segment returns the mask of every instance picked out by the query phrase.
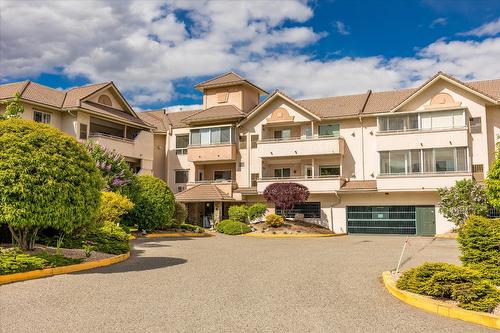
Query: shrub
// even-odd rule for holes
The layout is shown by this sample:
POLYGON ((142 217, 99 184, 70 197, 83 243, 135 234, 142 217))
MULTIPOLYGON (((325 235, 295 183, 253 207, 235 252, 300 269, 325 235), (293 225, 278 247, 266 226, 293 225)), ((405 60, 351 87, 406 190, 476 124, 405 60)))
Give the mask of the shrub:
POLYGON ((456 182, 454 186, 450 188, 442 188, 437 190, 440 197, 439 212, 445 217, 454 223, 458 226, 461 226, 470 215, 475 215, 486 216, 488 210, 486 192, 484 186, 471 179, 468 180, 464 179, 456 182))
POLYGON ((230 219, 230 222, 224 225, 223 232, 224 234, 231 235, 235 235, 244 234, 250 232, 251 232, 251 228, 246 224, 241 222, 235 221, 231 221, 230 219))
POLYGON ((100 172, 104 180, 104 189, 108 191, 116 191, 131 184, 134 175, 130 167, 121 155, 94 142, 89 140, 85 146, 100 172))
POLYGON ((248 219, 251 221, 261 218, 266 213, 267 209, 266 204, 262 203, 258 203, 254 204, 248 208, 248 219))
POLYGON ((224 227, 228 224, 233 222, 232 220, 228 219, 227 219, 219 222, 216 226, 216 231, 220 233, 224 233, 224 227))
POLYGON ((281 208, 284 216, 286 216, 287 211, 293 208, 294 204, 301 203, 307 201, 310 193, 308 189, 303 185, 295 183, 274 183, 267 186, 263 193, 264 197, 268 203, 272 203, 277 207, 281 208))
POLYGON ((2 114, 0 114, 0 120, 3 120, 11 118, 20 118, 22 113, 24 113, 24 107, 20 101, 20 93, 16 92, 13 100, 6 102, 0 103, 6 105, 5 112, 2 114))
POLYGON ((186 205, 180 202, 175 201, 175 207, 174 211, 173 220, 176 225, 182 225, 186 220, 188 216, 188 211, 186 205))
POLYGON ((486 186, 486 192, 489 203, 495 208, 500 209, 500 142, 496 142, 496 154, 495 159, 488 172, 487 178, 485 182, 486 186))
POLYGON ((99 171, 83 146, 73 138, 48 125, 20 119, 0 120, 0 223, 7 224, 16 243, 23 249, 32 249, 39 230, 50 227, 68 233, 90 225, 94 222, 99 205, 102 180, 99 171))
POLYGON ((23 254, 20 250, 16 249, 0 249, 0 275, 10 274, 30 271, 33 270, 42 269, 47 265, 47 261, 42 258, 31 256, 27 254, 23 254))
POLYGON ((117 193, 111 192, 101 192, 101 203, 96 221, 97 226, 103 226, 105 222, 118 223, 120 222, 120 218, 130 210, 132 209, 134 205, 128 198, 117 193))
POLYGON ((204 229, 201 227, 189 224, 184 224, 186 223, 179 225, 179 228, 185 230, 187 230, 195 232, 204 232, 204 229))
POLYGON ((482 217, 471 216, 464 224, 459 231, 458 240, 462 254, 461 259, 465 266, 479 270, 488 278, 492 279, 497 285, 500 285, 500 219, 490 219, 482 217))
POLYGON ((482 274, 478 271, 467 268, 444 263, 427 263, 411 269, 403 273, 397 282, 397 287, 401 289, 420 294, 437 297, 449 298, 459 302, 459 306, 468 309, 479 311, 491 311, 500 301, 500 293, 490 281, 483 278, 482 274))
POLYGON ((46 261, 47 262, 46 267, 57 267, 77 264, 82 262, 84 260, 80 258, 71 258, 60 255, 54 254, 56 255, 45 253, 47 252, 43 252, 38 254, 32 255, 32 256, 40 258, 46 261))
POLYGON ((230 206, 228 211, 229 219, 235 221, 242 222, 242 223, 246 222, 248 213, 248 208, 244 205, 233 205, 235 206, 230 206))
POLYGON ((268 214, 266 217, 266 223, 268 226, 276 228, 284 225, 284 219, 282 216, 275 214, 268 214))
POLYGON ((167 228, 173 226, 172 218, 174 211, 174 197, 171 191, 167 185, 163 180, 147 175, 136 176, 137 185, 131 194, 131 198, 134 205, 133 209, 122 218, 130 225, 135 224, 140 229, 149 231, 158 228, 167 228))

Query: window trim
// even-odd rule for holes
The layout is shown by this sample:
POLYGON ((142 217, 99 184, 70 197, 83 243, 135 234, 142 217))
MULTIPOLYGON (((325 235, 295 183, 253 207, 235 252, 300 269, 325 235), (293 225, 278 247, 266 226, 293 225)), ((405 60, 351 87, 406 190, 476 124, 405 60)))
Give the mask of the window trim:
POLYGON ((402 113, 394 115, 382 115, 377 117, 377 133, 384 134, 396 133, 411 132, 434 131, 465 129, 468 127, 467 122, 467 115, 466 108, 458 108, 456 109, 440 110, 436 110, 421 112, 412 112, 402 113), (422 123, 422 115, 430 115, 440 113, 445 113, 447 112, 451 113, 452 117, 452 127, 432 127, 432 116, 431 119, 431 128, 423 128, 422 123), (397 130, 381 130, 381 122, 386 120, 386 128, 389 128, 388 124, 389 118, 393 117, 395 118, 400 117, 404 117, 405 119, 403 126, 403 129, 397 130), (408 128, 409 121, 409 117, 416 114, 418 117, 418 128, 414 129, 408 128), (464 120, 462 124, 456 125, 455 122, 455 114, 453 113, 461 111, 464 120))
POLYGON ((281 167, 277 168, 273 168, 273 170, 274 178, 281 179, 286 179, 291 178, 292 172, 292 171, 290 167, 281 167), (283 170, 285 170, 285 169, 289 170, 289 173, 290 175, 286 177, 283 176, 283 170), (279 177, 276 176, 276 170, 281 170, 281 176, 279 177))
POLYGON ((331 138, 340 137, 340 130, 341 128, 340 123, 325 123, 323 124, 319 123, 317 129, 317 134, 318 138, 326 138, 330 137, 331 138), (321 135, 321 130, 319 129, 323 126, 337 126, 338 128, 338 134, 328 135, 321 135))
POLYGON ((46 124, 50 125, 52 122, 52 113, 38 110, 34 109, 33 112, 33 121, 40 123, 46 124), (42 117, 42 121, 37 121, 35 118, 35 117, 38 112, 42 117), (47 116, 48 116, 49 121, 47 122, 44 121, 44 117, 47 116))
POLYGON ((229 172, 230 176, 229 179, 227 179, 219 178, 219 180, 220 180, 231 181, 232 179, 232 170, 230 169, 222 169, 220 170, 214 170, 213 173, 213 180, 216 181, 218 180, 216 177, 215 178, 215 173, 218 172, 229 172))
POLYGON ((200 146, 204 146, 223 145, 234 144, 236 140, 235 138, 236 130, 234 126, 230 125, 226 126, 218 126, 208 127, 194 128, 190 130, 189 135, 189 146, 200 147, 200 146), (227 142, 223 142, 213 143, 212 140, 212 131, 215 130, 219 130, 219 131, 223 128, 229 128, 229 141, 227 142), (201 134, 203 130, 208 130, 208 133, 209 143, 202 143, 201 140, 201 134), (198 144, 193 144, 193 133, 197 131, 200 133, 200 143, 198 144))
POLYGON ((184 133, 180 134, 176 134, 175 137, 175 147, 176 155, 187 155, 188 148, 189 146, 190 134, 188 133, 184 133), (187 146, 182 148, 178 148, 177 145, 177 141, 178 137, 184 137, 182 136, 187 136, 187 146))
POLYGON ((185 184, 189 182, 189 169, 175 169, 174 172, 174 184, 185 184), (177 182, 177 172, 185 172, 186 174, 186 182, 177 182))
MULTIPOLYGON (((327 165, 319 165, 318 170, 318 178, 327 178, 340 177, 341 168, 340 165, 329 164, 327 165), (321 175, 321 170, 324 168, 338 168, 338 175, 321 175)), ((311 166, 309 165, 308 165, 306 166, 311 166)))
POLYGON ((79 123, 79 139, 82 140, 87 140, 89 135, 89 128, 88 124, 84 123, 79 123), (82 126, 85 126, 85 137, 82 137, 82 126))

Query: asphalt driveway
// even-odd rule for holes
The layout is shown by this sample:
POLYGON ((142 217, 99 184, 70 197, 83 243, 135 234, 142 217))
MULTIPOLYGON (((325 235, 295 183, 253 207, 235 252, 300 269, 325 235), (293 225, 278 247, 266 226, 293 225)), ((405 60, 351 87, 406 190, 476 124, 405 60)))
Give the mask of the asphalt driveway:
MULTIPOLYGON (((380 281, 380 273, 396 266, 404 238, 397 236, 356 236, 310 239, 261 239, 219 235, 210 238, 134 240, 134 254, 128 261, 105 268, 0 286, 0 332, 247 332, 485 332, 494 331, 479 326, 430 314, 401 303, 386 291, 380 281)), ((407 268, 426 261, 458 262, 458 249, 454 240, 423 238, 411 238, 403 268, 407 268)))

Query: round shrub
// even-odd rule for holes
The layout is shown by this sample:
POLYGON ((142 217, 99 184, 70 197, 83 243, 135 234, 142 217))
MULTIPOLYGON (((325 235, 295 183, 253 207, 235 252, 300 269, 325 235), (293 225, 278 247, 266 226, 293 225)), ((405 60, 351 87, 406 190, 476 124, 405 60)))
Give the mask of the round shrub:
POLYGON ((266 204, 262 203, 257 203, 255 204, 254 204, 248 208, 248 217, 250 221, 252 221, 261 218, 266 213, 267 209, 266 204))
POLYGON ((491 279, 498 285, 500 285, 500 219, 490 219, 483 217, 471 216, 459 230, 458 241, 462 253, 461 260, 465 266, 480 270, 487 277, 491 279))
POLYGON ((284 225, 284 219, 282 216, 275 214, 268 214, 266 217, 266 223, 268 226, 276 228, 284 225))
POLYGON ((184 224, 188 216, 188 211, 186 205, 180 202, 175 201, 175 205, 173 219, 175 224, 179 226, 180 225, 184 224))
POLYGON ((159 228, 167 228, 173 226, 172 218, 174 211, 174 197, 170 189, 164 181, 155 177, 147 175, 136 176, 134 190, 129 194, 134 206, 124 218, 124 222, 135 225, 140 229, 150 231, 159 228))
POLYGON ((246 224, 241 222, 235 221, 231 221, 230 219, 230 222, 224 225, 223 232, 224 234, 229 235, 235 235, 244 234, 250 232, 251 232, 251 228, 246 224))
POLYGON ((220 221, 216 226, 216 231, 220 233, 224 233, 224 227, 228 224, 233 222, 233 221, 229 219, 227 219, 220 221))
POLYGON ((102 226, 106 222, 119 223, 122 216, 132 209, 134 205, 128 198, 124 196, 117 193, 111 192, 101 192, 101 203, 96 221, 97 226, 102 226))
POLYGON ((248 211, 247 207, 244 205, 233 205, 235 206, 230 206, 228 210, 229 219, 235 221, 244 222, 242 223, 246 222, 248 211))
POLYGON ((8 225, 14 239, 22 249, 29 249, 33 247, 38 231, 48 227, 68 233, 93 224, 100 202, 100 192, 102 181, 99 171, 83 146, 73 138, 50 126, 32 121, 12 118, 0 121, 0 222, 8 225))

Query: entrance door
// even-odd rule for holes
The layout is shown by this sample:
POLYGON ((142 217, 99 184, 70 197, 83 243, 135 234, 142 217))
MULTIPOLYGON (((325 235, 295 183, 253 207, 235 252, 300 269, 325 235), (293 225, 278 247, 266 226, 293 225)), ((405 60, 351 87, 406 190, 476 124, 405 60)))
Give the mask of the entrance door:
POLYGON ((435 217, 435 206, 416 206, 416 227, 417 235, 426 236, 434 236, 436 232, 435 217))
POLYGON ((205 204, 204 202, 203 221, 203 227, 205 228, 209 228, 211 227, 211 223, 213 223, 214 203, 212 202, 206 202, 205 204))

